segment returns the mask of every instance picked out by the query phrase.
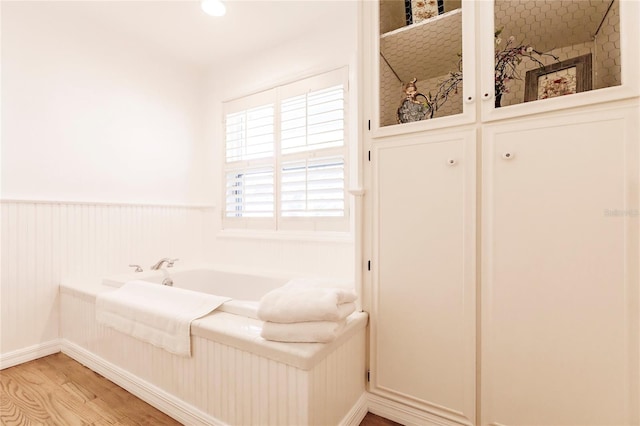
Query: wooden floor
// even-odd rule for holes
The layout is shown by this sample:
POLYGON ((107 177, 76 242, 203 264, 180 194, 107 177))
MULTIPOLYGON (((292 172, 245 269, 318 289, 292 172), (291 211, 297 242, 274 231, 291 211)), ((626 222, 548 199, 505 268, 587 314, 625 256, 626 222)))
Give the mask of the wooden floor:
POLYGON ((0 371, 0 424, 5 425, 87 425, 181 425, 179 423, 111 382, 63 354, 59 353, 0 371))
MULTIPOLYGON (((62 353, 59 353, 0 371, 0 424, 4 426, 55 425, 73 426, 78 425, 152 425, 156 426, 181 424, 126 391, 105 378, 78 363, 62 353)), ((369 413, 359 426, 390 426, 399 424, 369 413)))
POLYGON ((375 415, 371 413, 367 413, 367 414, 363 420, 360 424, 360 426, 401 426, 400 424, 382 417, 375 415))

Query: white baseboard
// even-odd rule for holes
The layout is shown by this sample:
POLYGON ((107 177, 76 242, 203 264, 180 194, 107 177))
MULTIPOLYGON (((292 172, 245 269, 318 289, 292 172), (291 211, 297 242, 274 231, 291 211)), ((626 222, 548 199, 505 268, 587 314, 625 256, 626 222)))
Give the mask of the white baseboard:
POLYGON ((24 363, 59 352, 61 343, 59 338, 50 341, 17 350, 7 353, 0 354, 0 370, 24 363))
POLYGON ((145 381, 79 346, 63 338, 61 342, 61 349, 63 353, 105 377, 134 395, 183 424, 192 425, 228 426, 226 424, 195 407, 185 402, 150 383, 145 381))
POLYGON ((391 400, 368 392, 368 411, 379 416, 389 419, 407 426, 460 426, 461 424, 427 412, 391 400))
POLYGON ((363 393, 351 409, 339 423, 340 426, 358 426, 364 418, 368 411, 368 396, 367 392, 363 392, 363 393))
MULTIPOLYGON (((115 383, 146 402, 180 422, 190 425, 228 426, 225 423, 153 385, 128 372, 79 346, 65 339, 57 339, 0 355, 0 370, 56 353, 61 351, 72 358, 115 383)), ((357 426, 369 412, 409 426, 450 426, 456 424, 446 419, 365 391, 340 423, 341 426, 357 426)))

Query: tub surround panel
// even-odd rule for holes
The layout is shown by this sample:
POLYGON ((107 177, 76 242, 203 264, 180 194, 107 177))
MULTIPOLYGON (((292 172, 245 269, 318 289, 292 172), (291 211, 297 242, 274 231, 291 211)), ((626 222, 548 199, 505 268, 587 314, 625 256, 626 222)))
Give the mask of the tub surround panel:
POLYGON ((261 321, 225 313, 214 313, 194 323, 192 343, 193 357, 189 358, 179 357, 95 323, 95 305, 86 295, 77 297, 78 291, 63 291, 61 295, 62 331, 65 341, 83 349, 92 356, 125 371, 136 380, 149 384, 176 398, 186 411, 192 406, 214 419, 208 424, 247 424, 310 425, 339 424, 345 419, 355 420, 354 410, 364 393, 365 334, 366 314, 358 314, 350 329, 344 333, 350 337, 327 345, 284 344, 263 341, 262 347, 258 343, 261 321), (289 363, 276 359, 278 351, 282 353, 289 351, 289 363), (211 340, 219 338, 224 333, 231 336, 224 342, 211 340), (304 360, 305 354, 307 360, 296 366, 291 359, 300 358, 304 360), (220 328, 214 332, 216 323, 220 328))
MULTIPOLYGON (((304 370, 310 370, 331 353, 337 347, 348 341, 355 330, 365 329, 369 316, 363 312, 357 312, 349 316, 344 330, 331 345, 319 343, 286 343, 266 340, 260 337, 263 321, 222 311, 221 307, 209 314, 191 322, 191 332, 193 336, 227 345, 244 351, 257 353, 263 357, 304 370)), ((61 296, 61 308, 63 312, 62 327, 61 331, 65 339, 80 342, 89 341, 79 334, 75 334, 78 329, 76 323, 66 321, 72 317, 72 313, 66 313, 65 309, 77 309, 81 305, 85 309, 91 309, 93 313, 82 319, 82 321, 94 321, 95 311, 93 307, 98 293, 106 291, 113 291, 112 287, 101 285, 97 280, 91 281, 85 286, 79 286, 80 279, 75 281, 65 280, 60 288, 61 296), (69 305, 69 300, 74 300, 74 304, 69 305), (76 339, 69 338, 74 335, 76 339)))
MULTIPOLYGON (((227 426, 227 424, 195 407, 166 392, 158 387, 135 376, 76 344, 62 338, 60 345, 62 352, 94 371, 100 374, 171 417, 185 424, 194 426, 198 425, 227 426)), ((355 426, 359 425, 368 412, 370 394, 364 391, 347 414, 336 424, 342 426, 355 426)), ((254 398, 259 398, 260 394, 255 394, 254 398)))
POLYGON ((59 339, 58 285, 63 277, 95 276, 130 272, 129 263, 139 263, 145 269, 162 257, 169 256, 198 261, 203 251, 203 213, 201 209, 177 206, 167 206, 110 204, 106 205, 82 203, 1 201, 1 225, 0 234, 1 265, 0 288, 0 355, 3 362, 1 368, 6 368, 5 360, 13 359, 22 362, 39 357, 42 351, 30 349, 59 339), (17 351, 28 358, 12 356, 17 351))
POLYGON ((211 252, 206 256, 217 263, 263 269, 287 270, 296 273, 339 278, 354 279, 354 243, 352 238, 328 238, 324 240, 320 237, 327 234, 321 233, 315 239, 307 234, 297 239, 290 234, 291 238, 284 237, 285 233, 267 238, 262 232, 247 233, 243 236, 236 235, 228 237, 224 234, 219 234, 210 248, 211 252))
POLYGON ((124 389, 161 411, 184 424, 195 425, 227 426, 219 421, 191 405, 186 404, 174 396, 169 394, 151 383, 144 381, 121 368, 90 352, 78 345, 62 338, 59 349, 64 353, 92 370, 105 377, 124 389))

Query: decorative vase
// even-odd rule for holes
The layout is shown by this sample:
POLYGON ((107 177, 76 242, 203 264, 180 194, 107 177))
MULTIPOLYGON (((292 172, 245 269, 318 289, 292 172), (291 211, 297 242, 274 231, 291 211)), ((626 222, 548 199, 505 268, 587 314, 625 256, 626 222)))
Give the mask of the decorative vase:
POLYGON ((417 79, 415 78, 403 85, 403 91, 405 96, 402 101, 397 111, 397 123, 405 123, 419 121, 428 118, 429 109, 427 106, 427 100, 426 96, 418 92, 416 84, 417 79), (425 102, 418 101, 418 97, 424 98, 425 102))

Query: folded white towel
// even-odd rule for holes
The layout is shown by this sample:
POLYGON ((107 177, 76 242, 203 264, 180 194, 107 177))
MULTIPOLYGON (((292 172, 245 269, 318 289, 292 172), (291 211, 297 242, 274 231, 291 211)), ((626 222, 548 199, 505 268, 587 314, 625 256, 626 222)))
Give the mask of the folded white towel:
POLYGON ((178 355, 190 356, 190 326, 192 321, 209 313, 231 298, 222 297, 141 281, 132 281, 126 283, 120 288, 114 291, 99 294, 96 298, 96 321, 105 325, 178 355))
POLYGON ((285 323, 265 322, 260 336, 267 340, 284 342, 321 343, 325 343, 333 341, 345 326, 347 321, 343 320, 339 322, 327 321, 302 322, 283 324, 285 323))
POLYGON ((342 320, 355 311, 355 301, 357 297, 354 291, 346 288, 331 288, 307 286, 303 285, 298 282, 278 288, 266 294, 260 301, 258 312, 258 318, 264 321, 284 323, 292 323, 314 321, 338 321, 342 320))

